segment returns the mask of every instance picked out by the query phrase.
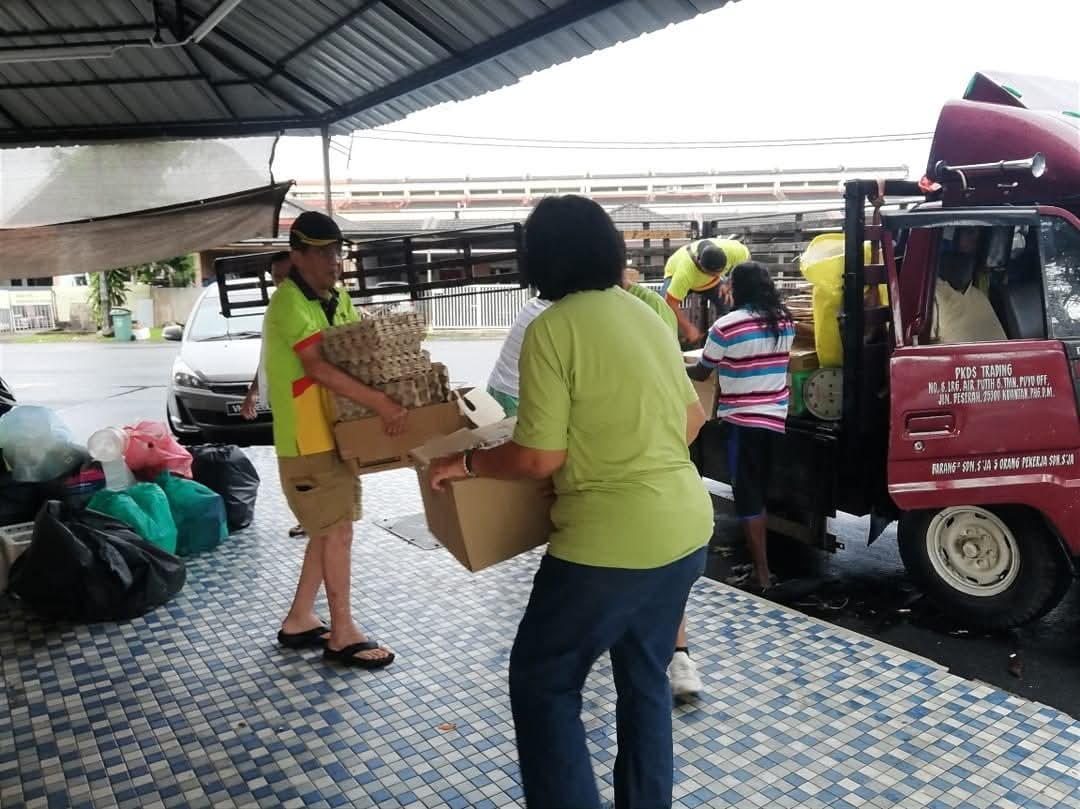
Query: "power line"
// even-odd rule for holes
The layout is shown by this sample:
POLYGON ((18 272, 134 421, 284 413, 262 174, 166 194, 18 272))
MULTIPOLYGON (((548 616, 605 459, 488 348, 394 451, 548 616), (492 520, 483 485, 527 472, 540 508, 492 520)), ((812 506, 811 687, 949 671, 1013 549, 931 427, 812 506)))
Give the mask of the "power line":
POLYGON ((354 138, 404 143, 490 148, 604 150, 654 150, 678 148, 689 149, 726 149, 834 145, 850 145, 928 140, 933 136, 933 132, 894 133, 850 136, 828 136, 809 138, 766 138, 725 141, 608 141, 510 138, 429 133, 396 130, 391 132, 369 132, 355 133, 354 138))
POLYGON ((701 140, 617 140, 522 138, 499 136, 483 136, 463 134, 421 132, 406 130, 383 130, 378 134, 391 135, 401 134, 432 138, 447 138, 474 141, 493 141, 517 143, 583 144, 588 145, 640 145, 663 144, 677 145, 700 144, 750 144, 763 141, 789 142, 835 140, 889 138, 920 138, 933 136, 931 132, 892 133, 846 136, 818 136, 807 138, 756 138, 744 140, 721 141, 701 140))

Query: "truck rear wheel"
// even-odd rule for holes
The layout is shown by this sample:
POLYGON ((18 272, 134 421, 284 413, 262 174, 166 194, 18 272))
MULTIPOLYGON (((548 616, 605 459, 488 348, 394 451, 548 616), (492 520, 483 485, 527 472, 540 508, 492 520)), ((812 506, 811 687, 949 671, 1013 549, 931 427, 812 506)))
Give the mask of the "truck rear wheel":
POLYGON ((955 506, 939 510, 907 512, 900 519, 898 536, 901 556, 909 573, 938 607, 972 625, 995 629, 1016 627, 1042 616, 1059 602, 1069 585, 1071 573, 1068 563, 1056 540, 1037 513, 1018 507, 955 506))

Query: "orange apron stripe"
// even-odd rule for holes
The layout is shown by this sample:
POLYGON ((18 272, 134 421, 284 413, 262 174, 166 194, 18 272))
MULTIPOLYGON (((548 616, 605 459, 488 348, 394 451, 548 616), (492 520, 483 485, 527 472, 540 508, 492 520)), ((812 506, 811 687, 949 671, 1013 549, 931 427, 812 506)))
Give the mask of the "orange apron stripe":
POLYGON ((315 384, 311 378, 305 376, 298 379, 293 382, 292 389, 293 398, 295 399, 300 397, 301 395, 315 384))
POLYGON ((323 338, 322 332, 320 331, 300 341, 293 346, 294 351, 297 353, 312 345, 318 344, 323 338))

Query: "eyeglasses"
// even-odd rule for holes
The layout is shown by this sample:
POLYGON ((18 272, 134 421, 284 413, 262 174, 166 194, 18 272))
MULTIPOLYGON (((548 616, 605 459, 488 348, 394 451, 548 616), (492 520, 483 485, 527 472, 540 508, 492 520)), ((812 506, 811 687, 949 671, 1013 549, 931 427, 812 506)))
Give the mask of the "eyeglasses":
POLYGON ((317 247, 313 244, 308 246, 308 250, 313 253, 317 253, 324 258, 334 259, 342 261, 349 257, 349 252, 346 246, 339 242, 334 244, 326 244, 317 247))
POLYGON ((330 244, 314 248, 320 255, 328 259, 345 260, 348 256, 348 250, 344 245, 338 244, 330 244))

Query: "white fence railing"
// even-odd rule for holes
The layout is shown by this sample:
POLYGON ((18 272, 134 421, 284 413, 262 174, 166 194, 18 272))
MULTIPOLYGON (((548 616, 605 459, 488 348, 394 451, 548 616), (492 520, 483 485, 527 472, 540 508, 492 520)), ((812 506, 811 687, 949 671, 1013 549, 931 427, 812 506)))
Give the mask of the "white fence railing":
POLYGON ((51 290, 5 290, 0 290, 0 332, 28 332, 49 330, 55 327, 56 322, 54 305, 51 290))
MULTIPOLYGON (((416 302, 417 309, 423 313, 430 327, 435 330, 506 330, 510 328, 521 309, 532 295, 531 290, 494 284, 490 285, 472 285, 442 292, 437 290, 431 299, 416 302)), ((777 279, 777 285, 785 295, 799 288, 803 285, 792 279, 777 279)), ((659 293, 662 286, 661 282, 650 281, 640 284, 659 293)), ((684 302, 684 308, 691 306, 688 302, 684 302)))
POLYGON ((417 307, 424 315, 431 328, 437 330, 461 330, 510 329, 517 315, 533 293, 528 289, 495 284, 491 285, 474 285, 453 289, 441 294, 436 292, 432 298, 417 302, 417 307))

